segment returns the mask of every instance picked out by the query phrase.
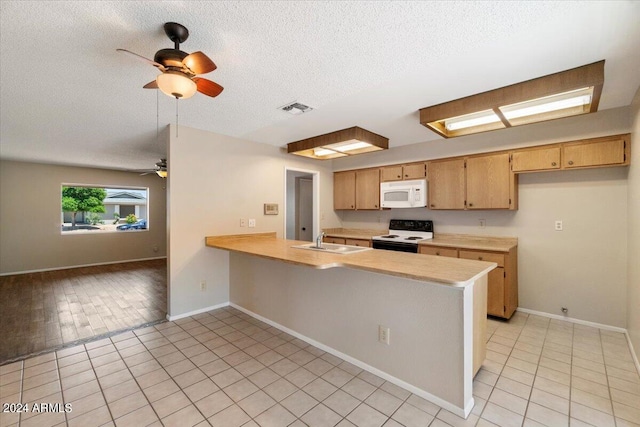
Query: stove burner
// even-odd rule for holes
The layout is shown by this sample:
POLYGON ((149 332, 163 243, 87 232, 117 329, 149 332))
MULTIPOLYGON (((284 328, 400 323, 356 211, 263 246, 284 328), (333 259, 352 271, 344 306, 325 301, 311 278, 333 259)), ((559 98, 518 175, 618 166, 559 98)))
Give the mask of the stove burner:
POLYGON ((408 237, 404 240, 423 240, 424 238, 425 237, 412 236, 410 237, 408 237))
POLYGON ((386 238, 397 238, 400 236, 396 235, 383 235, 385 236, 381 236, 379 237, 386 238))

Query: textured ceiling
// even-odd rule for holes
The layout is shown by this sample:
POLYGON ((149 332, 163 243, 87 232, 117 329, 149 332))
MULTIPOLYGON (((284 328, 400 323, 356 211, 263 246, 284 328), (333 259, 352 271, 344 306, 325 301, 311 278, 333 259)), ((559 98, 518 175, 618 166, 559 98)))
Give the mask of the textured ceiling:
POLYGON ((303 138, 357 125, 390 138, 391 147, 440 138, 417 122, 420 108, 605 59, 605 83, 599 110, 629 105, 640 84, 640 6, 639 1, 521 2, 419 1, 331 2, 133 1, 99 2, 1 1, 0 6, 0 152, 1 158, 124 169, 149 168, 165 153, 156 136, 156 107, 161 129, 176 121, 176 100, 160 94, 141 87, 156 77, 156 68, 115 51, 121 47, 151 58, 158 49, 172 47, 162 28, 163 22, 176 21, 188 27, 191 36, 180 48, 188 52, 203 50, 219 67, 206 76, 225 87, 224 93, 213 99, 197 93, 192 99, 179 101, 179 124, 278 146, 303 138), (317 108, 302 116, 291 116, 276 109, 294 99, 317 108))

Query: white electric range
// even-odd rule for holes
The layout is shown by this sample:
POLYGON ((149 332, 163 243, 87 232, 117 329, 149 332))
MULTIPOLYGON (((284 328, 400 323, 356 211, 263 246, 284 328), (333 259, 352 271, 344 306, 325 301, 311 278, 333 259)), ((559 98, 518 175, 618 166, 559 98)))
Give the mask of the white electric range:
POLYGON ((416 253, 418 252, 418 242, 433 238, 433 221, 429 220, 399 220, 391 219, 389 227, 389 232, 387 235, 375 236, 372 237, 373 248, 416 253))

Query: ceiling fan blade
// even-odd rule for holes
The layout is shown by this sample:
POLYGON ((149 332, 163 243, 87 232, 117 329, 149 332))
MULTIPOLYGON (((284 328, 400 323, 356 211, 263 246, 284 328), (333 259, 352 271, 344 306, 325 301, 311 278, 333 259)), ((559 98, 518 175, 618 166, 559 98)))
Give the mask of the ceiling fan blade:
POLYGON ((146 62, 158 68, 163 71, 165 70, 165 67, 161 64, 152 60, 135 53, 125 49, 121 49, 119 47, 116 51, 126 53, 146 62))
POLYGON ((152 81, 143 86, 143 88, 148 89, 158 89, 157 81, 155 80, 152 81))
POLYGON ((192 79, 197 85, 197 91, 211 97, 216 97, 222 92, 224 88, 218 84, 214 82, 203 78, 195 77, 192 79))
POLYGON ((208 73, 214 71, 217 67, 211 59, 206 55, 200 51, 198 51, 188 55, 183 59, 182 63, 192 71, 196 74, 203 74, 208 73))

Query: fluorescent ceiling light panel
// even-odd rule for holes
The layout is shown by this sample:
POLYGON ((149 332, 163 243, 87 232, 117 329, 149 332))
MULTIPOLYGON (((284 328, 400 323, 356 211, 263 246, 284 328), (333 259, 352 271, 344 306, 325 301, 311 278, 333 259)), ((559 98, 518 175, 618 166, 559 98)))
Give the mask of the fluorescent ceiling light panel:
POLYGON ((446 130, 452 131, 466 128, 488 124, 498 122, 500 122, 500 118, 491 110, 487 110, 480 112, 451 118, 444 121, 446 130))
POLYGON ((386 149, 388 148, 388 139, 374 133, 358 127, 354 127, 294 142, 287 144, 287 152, 289 153, 311 158, 324 160, 386 149))
POLYGON ((597 111, 604 82, 604 60, 594 63, 470 96, 420 109, 420 123, 431 130, 446 138, 454 137, 512 127, 590 113, 597 111))
POLYGON ((512 119, 540 114, 587 105, 591 103, 592 97, 593 87, 590 87, 541 98, 499 108, 508 120, 512 119))

